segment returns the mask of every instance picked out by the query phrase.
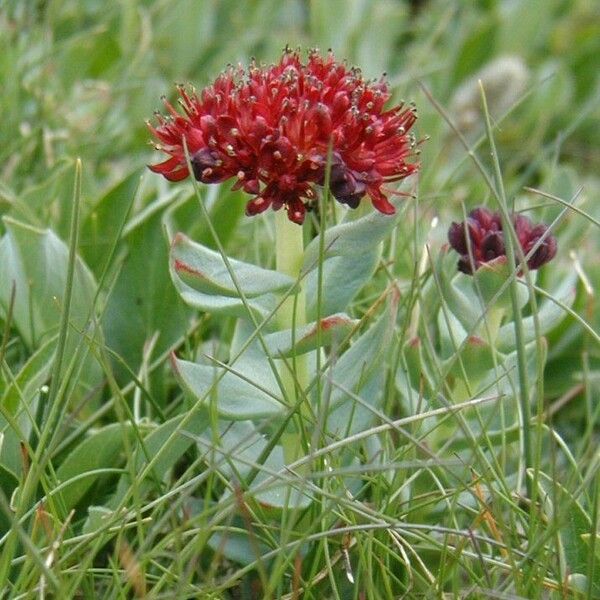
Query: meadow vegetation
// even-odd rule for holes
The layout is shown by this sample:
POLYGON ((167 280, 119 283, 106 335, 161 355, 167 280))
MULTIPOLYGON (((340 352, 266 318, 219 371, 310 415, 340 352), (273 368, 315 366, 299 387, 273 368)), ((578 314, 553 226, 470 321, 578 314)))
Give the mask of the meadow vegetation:
MULTIPOLYGON (((596 0, 487 0, 472 4, 445 0, 87 0, 3 1, 0 10, 0 598, 324 598, 381 600, 393 598, 599 598, 600 590, 599 492, 600 488, 600 314, 596 298, 600 284, 600 20, 596 0), (277 63, 284 47, 331 50, 374 81, 385 72, 394 103, 416 103, 420 170, 400 184, 395 216, 380 215, 366 199, 352 211, 324 192, 302 227, 281 222, 282 211, 245 216, 249 195, 224 183, 169 182, 146 167, 166 158, 154 149, 146 122, 164 108, 160 96, 177 99, 176 83, 206 87, 230 64, 277 63), (536 271, 523 267, 458 272, 459 255, 448 246, 448 229, 482 205, 509 221, 516 212, 546 226, 557 242, 556 257, 536 271), (287 264, 281 236, 301 231, 293 265, 287 264), (314 331, 295 317, 301 304, 308 322, 330 319, 314 331), (180 265, 203 266, 204 278, 180 265)), ((505 253, 526 262, 515 237, 505 253)))

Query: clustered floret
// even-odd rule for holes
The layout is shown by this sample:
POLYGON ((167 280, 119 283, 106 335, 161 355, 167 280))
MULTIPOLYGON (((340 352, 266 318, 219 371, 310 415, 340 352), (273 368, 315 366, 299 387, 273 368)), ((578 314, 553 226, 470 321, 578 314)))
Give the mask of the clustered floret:
POLYGON ((217 183, 236 178, 233 189, 242 189, 254 197, 247 203, 246 214, 255 215, 271 207, 276 210, 286 208, 289 219, 301 225, 316 196, 315 186, 324 186, 328 160, 330 155, 329 188, 336 200, 355 209, 366 194, 376 209, 385 214, 392 214, 396 211, 385 195, 384 184, 402 180, 418 170, 416 141, 410 131, 416 119, 416 108, 401 105, 385 110, 390 94, 386 81, 371 82, 364 80, 360 72, 336 61, 331 51, 325 58, 317 50, 310 53, 306 64, 302 63, 299 53, 286 49, 278 64, 267 67, 252 62, 246 73, 241 67, 230 67, 198 95, 178 85, 182 115, 165 99, 168 116, 157 114, 158 126, 147 125, 158 142, 157 148, 169 155, 168 159, 149 168, 171 181, 180 181, 189 175, 185 157, 184 140, 189 152, 194 178, 204 183, 217 183))

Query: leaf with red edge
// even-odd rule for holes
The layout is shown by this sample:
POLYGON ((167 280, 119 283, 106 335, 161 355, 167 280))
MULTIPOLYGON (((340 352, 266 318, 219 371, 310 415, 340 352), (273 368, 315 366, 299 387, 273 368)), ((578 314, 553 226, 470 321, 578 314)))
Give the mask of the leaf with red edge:
MULTIPOLYGON (((460 342, 459 353, 452 356, 445 362, 444 371, 448 374, 463 378, 465 373, 469 381, 477 381, 494 368, 494 358, 495 350, 484 340, 477 336, 473 335, 460 342)), ((502 356, 497 352, 498 356, 502 356)))
MULTIPOLYGON (((182 233, 178 233, 173 240, 170 255, 170 267, 173 280, 178 279, 191 288, 204 294, 215 295, 237 298, 239 293, 225 262, 220 253, 194 242, 182 233)), ((230 258, 228 262, 234 274, 236 282, 246 297, 251 298, 264 295, 270 293, 287 291, 295 285, 295 280, 284 274, 230 258)))
POLYGON ((360 321, 351 318, 344 313, 338 313, 321 319, 319 323, 315 322, 299 327, 294 330, 289 329, 265 335, 264 340, 269 352, 276 357, 286 358, 309 352, 321 346, 328 346, 343 341, 360 321))

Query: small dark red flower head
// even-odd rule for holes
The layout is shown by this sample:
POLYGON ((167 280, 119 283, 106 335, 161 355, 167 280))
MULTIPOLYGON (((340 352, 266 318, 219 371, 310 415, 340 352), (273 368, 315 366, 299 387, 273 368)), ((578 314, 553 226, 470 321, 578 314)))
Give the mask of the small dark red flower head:
POLYGON ((180 181, 188 176, 183 139, 188 146, 194 178, 204 183, 216 183, 235 178, 234 189, 241 189, 254 196, 247 204, 246 214, 255 215, 271 207, 277 210, 284 206, 291 221, 302 223, 307 209, 315 200, 315 185, 324 185, 328 151, 331 146, 332 153, 329 184, 331 193, 340 202, 355 208, 367 194, 376 209, 385 214, 396 212, 384 193, 384 184, 401 180, 418 170, 418 163, 411 161, 418 152, 410 130, 416 119, 415 108, 398 106, 385 110, 384 105, 391 98, 386 82, 366 82, 359 72, 335 61, 331 52, 325 58, 316 51, 310 53, 306 64, 302 63, 299 53, 286 49, 277 65, 265 67, 252 63, 247 71, 230 67, 199 95, 178 86, 182 115, 165 99, 168 116, 157 115, 158 126, 147 125, 159 143, 157 148, 169 155, 168 159, 149 168, 171 181, 180 181))
MULTIPOLYGON (((502 220, 499 213, 493 213, 486 208, 481 207, 472 211, 465 222, 457 223, 453 221, 448 232, 448 239, 451 247, 459 253, 458 269, 467 274, 473 274, 482 264, 490 262, 505 255, 504 233, 502 229, 502 220)), ((527 256, 542 237, 542 241, 527 262, 529 269, 537 269, 554 258, 557 250, 557 242, 555 237, 547 232, 547 228, 544 224, 535 225, 526 217, 522 215, 516 215, 513 219, 513 223, 518 240, 524 255, 527 256)))

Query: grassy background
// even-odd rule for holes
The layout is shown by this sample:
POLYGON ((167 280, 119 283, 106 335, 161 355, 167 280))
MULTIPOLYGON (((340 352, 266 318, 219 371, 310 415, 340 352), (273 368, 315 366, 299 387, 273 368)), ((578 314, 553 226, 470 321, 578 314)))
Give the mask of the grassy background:
MULTIPOLYGON (((0 86, 0 236, 18 221, 36 229, 19 229, 29 263, 22 268, 32 287, 27 302, 18 297, 8 320, 12 283, 5 271, 0 283, 0 393, 4 433, 0 477, 1 583, 5 597, 84 597, 221 598, 292 597, 374 598, 411 597, 597 597, 600 567, 586 535, 597 529, 598 473, 599 314, 595 303, 600 274, 598 234, 600 145, 600 18, 595 0, 523 0, 478 2, 367 0, 158 0, 14 2, 0 4, 0 86), (423 146, 419 193, 386 249, 378 274, 351 306, 353 316, 370 318, 369 308, 393 279, 406 299, 419 298, 427 280, 412 277, 426 242, 435 256, 444 242, 448 224, 473 206, 495 202, 483 178, 442 113, 446 111, 491 173, 492 163, 475 79, 484 79, 508 202, 549 223, 558 216, 559 257, 541 272, 536 283, 558 298, 562 283, 576 290, 573 307, 584 323, 569 315, 548 333, 548 360, 537 400, 547 417, 535 430, 540 491, 533 509, 520 494, 525 480, 514 401, 506 404, 500 423, 483 408, 463 419, 449 413, 413 423, 408 433, 386 432, 379 441, 388 465, 386 470, 362 473, 363 489, 353 497, 339 495, 341 477, 316 478, 324 499, 304 515, 285 514, 275 521, 254 502, 242 518, 221 513, 215 501, 228 484, 198 449, 188 448, 147 487, 136 476, 135 443, 168 419, 184 413, 188 405, 172 375, 166 355, 173 348, 190 357, 195 346, 226 359, 234 322, 194 313, 179 300, 168 275, 166 233, 180 230, 209 245, 213 243, 189 184, 171 185, 144 169, 155 158, 144 123, 161 104, 160 95, 174 96, 174 82, 210 83, 227 63, 277 60, 284 45, 331 49, 372 78, 386 72, 396 99, 414 100, 419 108, 418 136, 431 138, 423 146), (123 506, 100 535, 85 535, 89 507, 106 505, 124 471, 131 475, 123 506), (74 196, 82 198, 70 328, 57 298, 68 279, 70 227, 74 196), (9 419, 31 406, 35 424, 21 453, 9 419), (228 527, 227 539, 239 542, 242 563, 225 558, 218 539, 228 527), (61 482, 94 469, 63 495, 54 492, 61 482), (61 330, 67 332, 63 365, 54 359, 61 330), (99 316, 96 331, 82 330, 90 313, 99 316), (269 561, 258 560, 259 550, 272 551, 269 561), (575 201, 576 208, 562 212, 563 203, 575 201), (79 192, 76 159, 82 164, 79 192)), ((224 186, 205 191, 212 220, 229 254, 267 267, 274 264, 272 219, 245 219, 243 197, 224 186)), ((399 382, 409 333, 423 335, 437 316, 425 306, 419 320, 409 300, 402 304, 396 330, 397 350, 386 376, 384 413, 395 419, 424 410, 399 382)), ((440 362, 435 342, 424 353, 429 367, 440 362)))

